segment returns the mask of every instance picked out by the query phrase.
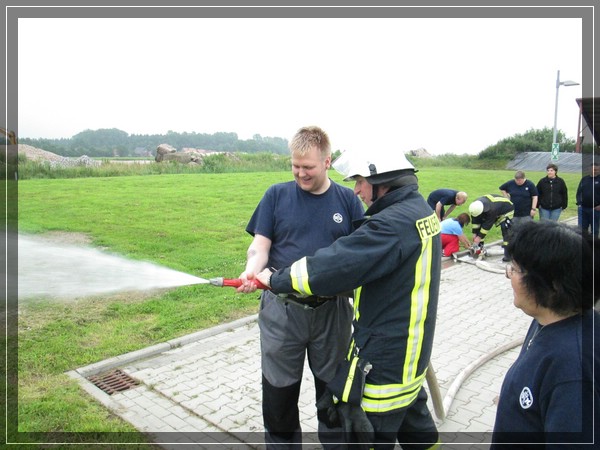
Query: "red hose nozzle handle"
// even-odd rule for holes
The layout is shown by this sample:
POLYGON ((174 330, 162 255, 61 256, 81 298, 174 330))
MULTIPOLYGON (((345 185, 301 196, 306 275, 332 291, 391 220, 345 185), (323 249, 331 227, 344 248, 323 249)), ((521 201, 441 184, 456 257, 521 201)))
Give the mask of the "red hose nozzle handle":
MULTIPOLYGON (((223 286, 235 287, 235 288, 239 287, 243 284, 242 280, 238 278, 234 279, 230 279, 220 277, 216 278, 209 279, 211 285, 218 286, 224 287, 223 286)), ((257 279, 252 279, 254 280, 249 280, 254 284, 255 284, 258 289, 269 290, 271 289, 264 285, 257 279)))

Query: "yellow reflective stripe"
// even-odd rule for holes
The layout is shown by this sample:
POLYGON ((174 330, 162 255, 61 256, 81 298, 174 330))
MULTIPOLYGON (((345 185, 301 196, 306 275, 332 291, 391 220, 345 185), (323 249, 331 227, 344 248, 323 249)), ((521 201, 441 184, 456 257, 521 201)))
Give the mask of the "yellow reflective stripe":
POLYGON ((356 366, 358 362, 359 357, 354 357, 351 362, 348 375, 347 377, 342 395, 342 402, 348 402, 349 397, 351 389, 353 384, 356 366))
POLYGON ((393 400, 381 401, 376 401, 369 399, 363 398, 361 405, 365 412, 378 413, 386 412, 394 410, 408 407, 416 398, 418 393, 416 393, 412 396, 403 398, 398 398, 393 400))
POLYGON ((433 240, 430 238, 422 241, 422 250, 415 268, 415 282, 413 290, 411 294, 411 313, 409 325, 403 374, 403 380, 408 383, 416 377, 418 368, 418 363, 422 348, 423 342, 424 327, 429 299, 429 291, 431 279, 430 275, 431 271, 433 248, 433 240))
POLYGON ((347 359, 349 361, 355 353, 356 343, 353 337, 352 337, 346 357, 346 361, 347 359))
POLYGON ((492 202, 510 202, 510 199, 507 198, 502 196, 498 197, 494 197, 494 196, 488 194, 484 196, 489 199, 492 202))
POLYGON ((409 383, 399 384, 377 385, 365 383, 364 396, 374 399, 385 398, 389 398, 401 396, 412 393, 414 391, 419 389, 425 378, 425 372, 409 383))
POLYGON ((379 386, 366 384, 364 394, 361 405, 366 412, 380 413, 407 407, 416 399, 423 383, 425 374, 421 374, 414 382, 404 385, 389 385, 379 386))
POLYGON ((292 264, 290 271, 291 280, 293 289, 298 292, 305 295, 313 295, 309 285, 308 278, 309 278, 308 274, 306 257, 304 257, 292 264))
POLYGON ((506 219, 512 219, 514 215, 514 210, 509 212, 508 212, 499 216, 495 222, 495 226, 497 226, 501 223, 506 219))
POLYGON ((442 441, 438 439, 438 441, 432 446, 425 450, 435 450, 440 449, 442 444, 441 442, 442 441))
POLYGON ((360 313, 359 308, 360 298, 362 290, 362 285, 354 290, 354 297, 353 301, 354 315, 355 320, 358 320, 360 317, 360 313))

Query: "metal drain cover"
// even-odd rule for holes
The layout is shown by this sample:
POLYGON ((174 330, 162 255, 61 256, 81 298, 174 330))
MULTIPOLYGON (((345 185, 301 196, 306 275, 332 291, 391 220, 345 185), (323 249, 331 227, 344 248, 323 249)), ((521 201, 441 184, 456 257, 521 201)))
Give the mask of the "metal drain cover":
POLYGON ((87 379, 97 387, 109 395, 113 395, 114 393, 124 391, 139 385, 139 381, 132 378, 127 374, 119 369, 116 369, 109 372, 102 374, 89 376, 87 379))

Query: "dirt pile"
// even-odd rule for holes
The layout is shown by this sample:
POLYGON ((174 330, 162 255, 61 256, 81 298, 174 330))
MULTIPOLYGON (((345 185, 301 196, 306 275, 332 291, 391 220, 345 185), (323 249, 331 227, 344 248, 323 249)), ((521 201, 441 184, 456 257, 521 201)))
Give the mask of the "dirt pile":
POLYGON ((18 144, 18 154, 23 155, 29 160, 37 162, 48 162, 52 168, 59 167, 88 166, 98 166, 102 163, 93 159, 85 155, 76 158, 64 157, 51 152, 47 151, 25 144, 18 144))
POLYGON ((29 145, 23 144, 18 144, 18 152, 19 156, 23 155, 29 160, 38 162, 47 161, 61 161, 64 157, 51 152, 40 149, 29 145))

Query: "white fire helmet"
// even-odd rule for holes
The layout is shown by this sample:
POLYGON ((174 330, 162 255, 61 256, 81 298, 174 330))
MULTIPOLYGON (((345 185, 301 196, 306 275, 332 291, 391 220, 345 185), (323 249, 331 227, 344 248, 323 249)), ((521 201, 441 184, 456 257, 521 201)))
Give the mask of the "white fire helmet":
POLYGON ((344 177, 344 181, 349 181, 353 180, 358 176, 362 176, 371 184, 379 184, 386 183, 397 178, 401 171, 410 170, 412 174, 417 171, 402 152, 385 151, 387 152, 370 151, 366 152, 346 151, 331 164, 333 168, 344 177))
POLYGON ((483 211, 484 207, 483 203, 479 200, 476 200, 469 205, 469 212, 472 217, 478 217, 483 211))

